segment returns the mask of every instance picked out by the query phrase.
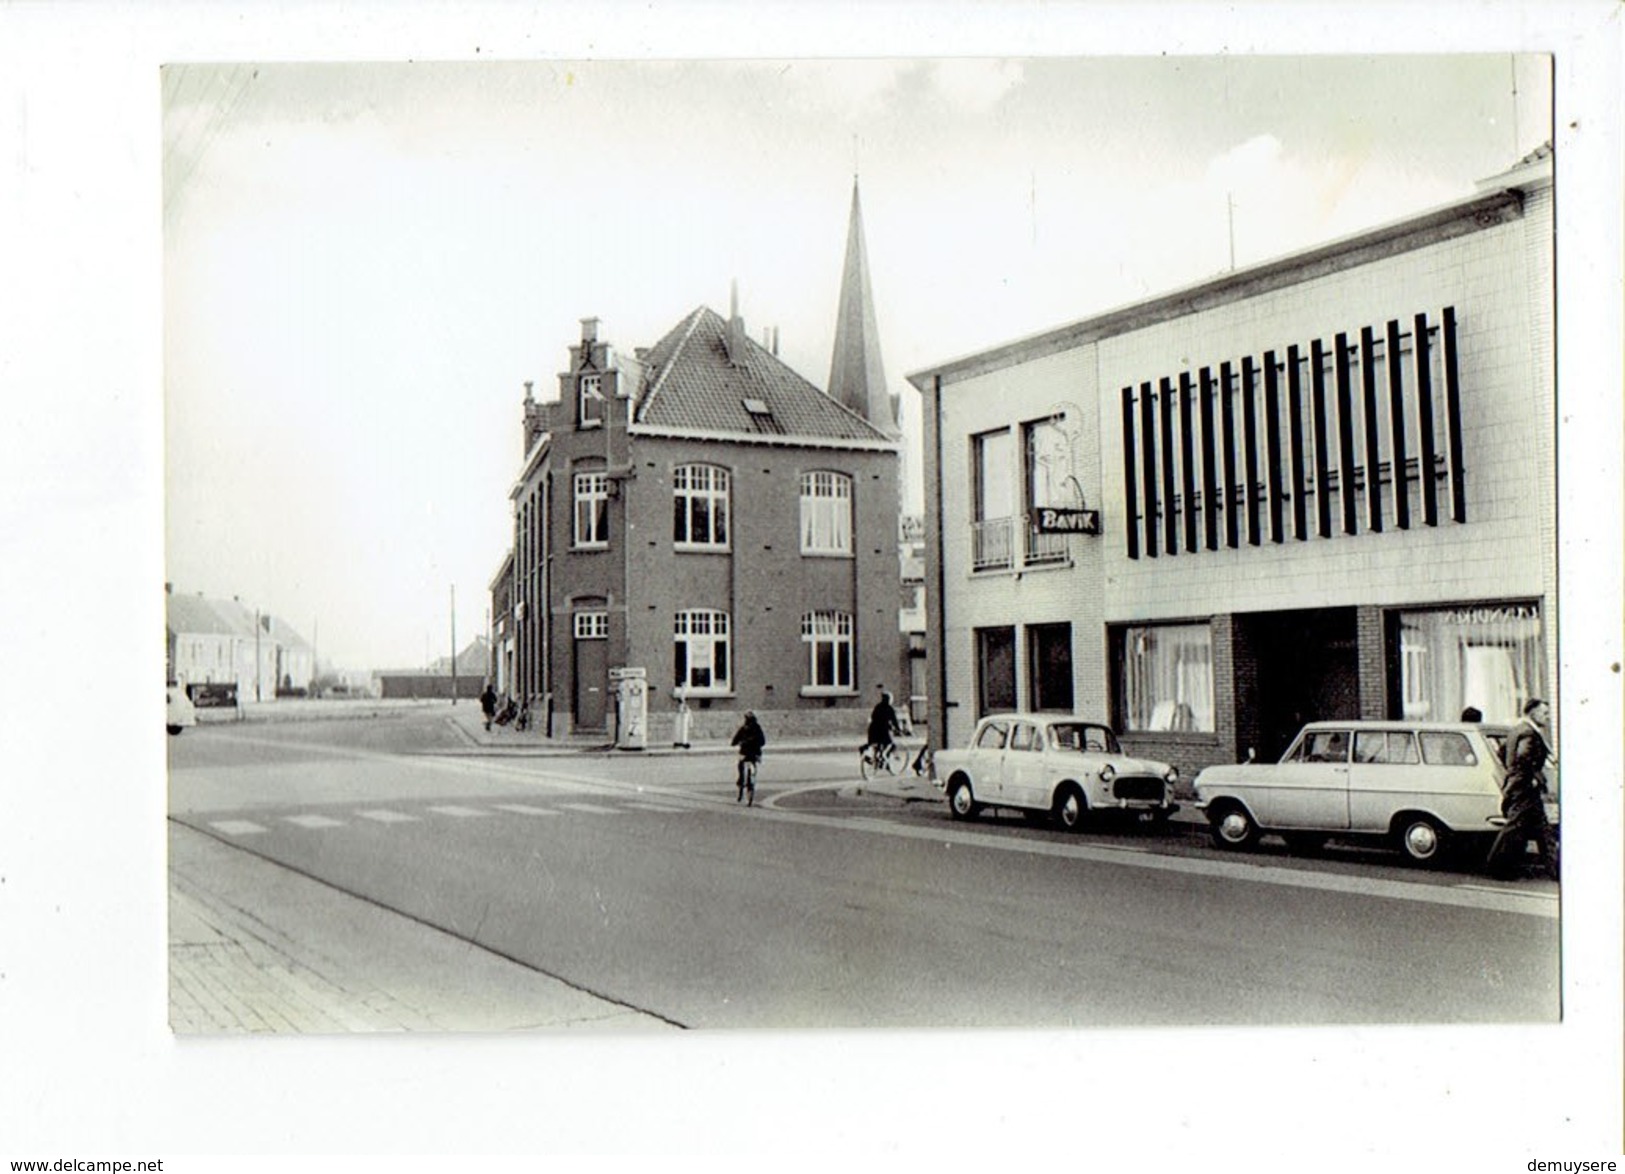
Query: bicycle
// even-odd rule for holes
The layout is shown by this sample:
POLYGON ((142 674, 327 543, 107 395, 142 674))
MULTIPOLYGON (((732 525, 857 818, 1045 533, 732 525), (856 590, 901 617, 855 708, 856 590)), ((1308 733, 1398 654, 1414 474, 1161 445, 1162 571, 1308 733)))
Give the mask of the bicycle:
POLYGON ((882 772, 892 776, 899 775, 907 760, 907 753, 894 742, 878 746, 872 743, 864 746, 860 753, 860 771, 863 778, 867 780, 882 772))
POLYGON ((755 760, 745 759, 741 764, 736 802, 746 799, 746 806, 754 806, 755 782, 759 764, 755 760))

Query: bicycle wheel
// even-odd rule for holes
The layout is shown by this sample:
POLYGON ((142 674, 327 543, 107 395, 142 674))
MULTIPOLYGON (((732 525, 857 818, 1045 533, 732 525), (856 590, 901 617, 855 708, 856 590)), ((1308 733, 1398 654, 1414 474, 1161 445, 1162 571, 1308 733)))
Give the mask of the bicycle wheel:
POLYGON ((902 747, 894 743, 887 747, 884 754, 882 765, 885 771, 892 776, 898 775, 901 771, 906 760, 906 754, 902 747))
POLYGON ((863 779, 867 781, 874 776, 876 769, 876 764, 872 747, 866 746, 860 752, 860 772, 863 779))

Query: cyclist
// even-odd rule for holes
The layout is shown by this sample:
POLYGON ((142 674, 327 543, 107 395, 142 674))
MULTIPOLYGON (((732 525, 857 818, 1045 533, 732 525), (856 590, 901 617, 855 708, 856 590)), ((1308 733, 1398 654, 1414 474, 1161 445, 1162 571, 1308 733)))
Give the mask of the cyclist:
POLYGON ((881 763, 894 744, 893 735, 903 733, 899 718, 892 704, 892 695, 882 687, 880 700, 871 712, 868 725, 867 740, 864 748, 865 754, 872 750, 876 764, 881 763))
POLYGON ((755 768, 760 764, 766 740, 765 735, 753 711, 746 711, 743 723, 733 736, 731 744, 738 747, 737 784, 738 792, 736 802, 749 798, 748 805, 753 806, 755 787, 755 768))

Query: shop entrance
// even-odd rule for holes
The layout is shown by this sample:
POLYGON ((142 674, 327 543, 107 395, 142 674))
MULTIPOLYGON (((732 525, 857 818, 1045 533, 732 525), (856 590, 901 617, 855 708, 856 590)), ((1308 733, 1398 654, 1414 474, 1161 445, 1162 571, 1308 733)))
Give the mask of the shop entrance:
POLYGON ((1305 721, 1358 718, 1360 714, 1356 610, 1350 607, 1237 616, 1243 638, 1237 652, 1239 678, 1245 653, 1250 651, 1254 664, 1257 695, 1253 715, 1256 725, 1250 730, 1245 704, 1238 705, 1238 732, 1244 744, 1256 746, 1260 760, 1274 761, 1285 751, 1305 721))

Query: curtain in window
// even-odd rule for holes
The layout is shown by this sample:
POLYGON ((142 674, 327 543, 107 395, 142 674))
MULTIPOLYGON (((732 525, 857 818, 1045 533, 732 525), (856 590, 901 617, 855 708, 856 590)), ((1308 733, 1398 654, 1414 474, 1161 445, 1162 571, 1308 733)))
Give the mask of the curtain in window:
POLYGON ((1213 731, 1214 725, 1211 628, 1204 624, 1127 628, 1124 632, 1122 659, 1122 720, 1125 730, 1173 732, 1213 731))
POLYGON ((1545 666, 1543 626, 1536 602, 1462 607, 1400 613, 1398 622, 1400 689, 1405 718, 1455 721, 1466 706, 1476 707, 1490 723, 1515 721, 1525 700, 1544 692, 1545 666))

